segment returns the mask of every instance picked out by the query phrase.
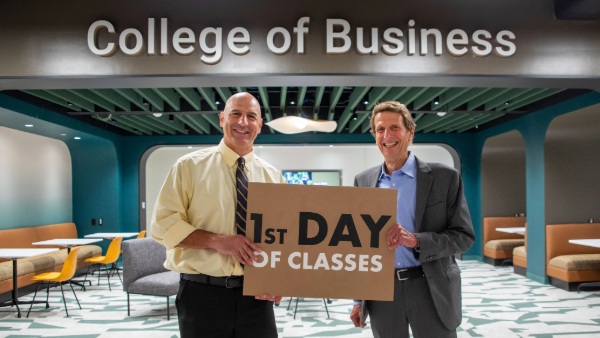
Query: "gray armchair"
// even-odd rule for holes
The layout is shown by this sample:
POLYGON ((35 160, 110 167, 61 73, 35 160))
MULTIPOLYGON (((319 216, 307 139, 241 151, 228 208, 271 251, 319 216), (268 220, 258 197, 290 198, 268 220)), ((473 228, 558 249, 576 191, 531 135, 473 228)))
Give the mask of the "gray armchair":
POLYGON ((164 247, 151 238, 140 238, 122 242, 123 276, 123 288, 127 295, 127 303, 128 317, 130 314, 130 294, 136 294, 160 296, 166 297, 167 301, 167 319, 170 320, 169 300, 169 296, 175 295, 178 290, 180 277, 178 273, 168 270, 163 266, 166 256, 166 252, 164 247))

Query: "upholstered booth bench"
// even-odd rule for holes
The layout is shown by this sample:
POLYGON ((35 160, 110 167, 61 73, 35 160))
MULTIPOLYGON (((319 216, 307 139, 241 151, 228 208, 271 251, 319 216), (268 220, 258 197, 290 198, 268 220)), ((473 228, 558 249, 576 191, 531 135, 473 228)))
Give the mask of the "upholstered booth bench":
MULTIPOLYGON (((0 248, 41 248, 31 244, 35 242, 60 238, 78 238, 76 225, 73 223, 61 223, 21 228, 0 230, 0 248)), ((41 273, 60 271, 67 256, 67 248, 56 246, 62 250, 29 258, 17 259, 18 270, 17 271, 19 288, 28 286, 35 283, 32 279, 33 276, 41 273)), ((11 260, 6 260, 0 259, 0 295, 11 291, 13 282, 13 264, 11 260)), ((84 262, 86 258, 99 255, 102 253, 101 247, 96 245, 85 245, 81 247, 78 256, 78 269, 90 265, 84 262)), ((43 246, 47 248, 52 246, 43 246)))
POLYGON ((510 261, 513 257, 513 248, 524 245, 524 235, 508 233, 497 231, 496 228, 521 227, 525 227, 526 221, 526 217, 483 217, 483 228, 484 262, 497 266, 510 261))
POLYGON ((600 238, 600 225, 592 223, 582 223, 580 224, 558 224, 546 226, 546 273, 549 278, 552 285, 570 291, 576 290, 578 285, 583 282, 600 281, 600 248, 591 247, 569 243, 570 239, 583 239, 600 238))
MULTIPOLYGON (((514 248, 513 251, 513 271, 517 274, 524 276, 526 276, 527 264, 527 256, 526 245, 522 245, 524 246, 519 246, 514 248)), ((526 238, 525 241, 526 243, 526 238)))

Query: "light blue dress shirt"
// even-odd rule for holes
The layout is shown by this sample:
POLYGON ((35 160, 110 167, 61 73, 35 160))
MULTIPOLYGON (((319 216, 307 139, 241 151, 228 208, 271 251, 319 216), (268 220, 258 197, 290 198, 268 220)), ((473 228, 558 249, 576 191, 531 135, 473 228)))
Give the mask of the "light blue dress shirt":
MULTIPOLYGON (((409 151, 409 156, 403 167, 389 175, 385 173, 385 164, 382 165, 382 170, 376 187, 383 188, 390 188, 397 189, 397 217, 396 222, 413 234, 415 231, 416 190, 416 161, 413 153, 409 151)), ((422 265, 415 258, 413 254, 413 249, 401 246, 395 250, 395 269, 415 267, 422 265)))

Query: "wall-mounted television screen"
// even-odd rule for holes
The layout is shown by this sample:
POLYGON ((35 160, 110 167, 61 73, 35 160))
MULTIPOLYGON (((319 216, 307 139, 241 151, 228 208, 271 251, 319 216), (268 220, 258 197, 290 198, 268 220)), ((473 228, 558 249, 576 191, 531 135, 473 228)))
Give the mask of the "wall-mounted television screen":
POLYGON ((342 175, 341 170, 283 170, 282 172, 284 177, 289 184, 316 185, 341 186, 342 175))

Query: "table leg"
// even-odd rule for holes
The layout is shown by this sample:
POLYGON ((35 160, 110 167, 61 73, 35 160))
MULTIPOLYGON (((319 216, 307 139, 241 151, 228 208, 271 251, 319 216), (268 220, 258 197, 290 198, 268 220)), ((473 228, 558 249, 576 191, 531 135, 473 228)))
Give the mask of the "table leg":
POLYGON ((13 258, 13 281, 12 300, 3 304, 0 304, 0 307, 15 306, 17 309, 17 314, 18 318, 21 318, 21 312, 19 306, 19 304, 43 303, 45 303, 47 308, 49 308, 49 303, 46 301, 18 301, 18 288, 17 277, 18 279, 17 270, 17 258, 13 258))

